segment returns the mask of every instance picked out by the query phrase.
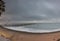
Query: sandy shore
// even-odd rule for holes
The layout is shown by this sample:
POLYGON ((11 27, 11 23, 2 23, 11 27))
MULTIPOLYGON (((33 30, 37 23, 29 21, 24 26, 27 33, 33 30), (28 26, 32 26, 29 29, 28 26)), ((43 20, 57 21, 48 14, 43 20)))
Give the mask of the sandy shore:
POLYGON ((0 36, 5 37, 3 38, 10 39, 12 41, 58 41, 56 40, 60 39, 60 32, 49 33, 39 34, 35 34, 22 32, 13 31, 0 27, 0 36))

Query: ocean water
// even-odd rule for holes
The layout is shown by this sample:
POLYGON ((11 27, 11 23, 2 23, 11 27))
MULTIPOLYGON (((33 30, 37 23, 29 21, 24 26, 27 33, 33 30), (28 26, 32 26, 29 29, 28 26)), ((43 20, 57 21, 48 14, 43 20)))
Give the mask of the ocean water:
MULTIPOLYGON (((51 30, 56 29, 60 29, 60 23, 39 23, 41 24, 36 24, 32 25, 24 26, 24 28, 34 29, 41 30, 51 30)), ((18 28, 18 27, 17 26, 17 28, 18 28)))
POLYGON ((17 25, 19 26, 13 25, 4 25, 9 28, 11 28, 9 27, 20 29, 18 28, 22 28, 25 29, 23 28, 27 29, 38 30, 51 30, 60 29, 60 23, 38 23, 40 24, 35 24, 22 26, 17 25))

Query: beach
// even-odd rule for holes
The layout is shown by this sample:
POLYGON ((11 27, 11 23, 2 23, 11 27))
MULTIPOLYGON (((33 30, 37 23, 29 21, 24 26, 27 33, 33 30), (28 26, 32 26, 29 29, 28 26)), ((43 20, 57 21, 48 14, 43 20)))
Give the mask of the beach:
POLYGON ((10 30, 0 27, 0 36, 5 37, 3 38, 10 39, 12 41, 58 41, 56 40, 60 39, 60 32, 47 33, 40 34, 36 34, 23 32, 19 32, 10 30))

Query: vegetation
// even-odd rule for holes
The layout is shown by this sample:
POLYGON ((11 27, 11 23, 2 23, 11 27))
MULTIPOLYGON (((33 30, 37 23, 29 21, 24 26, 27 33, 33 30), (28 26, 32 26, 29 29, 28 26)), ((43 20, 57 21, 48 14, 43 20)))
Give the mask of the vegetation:
POLYGON ((2 0, 0 0, 0 17, 2 13, 5 12, 5 2, 2 0))

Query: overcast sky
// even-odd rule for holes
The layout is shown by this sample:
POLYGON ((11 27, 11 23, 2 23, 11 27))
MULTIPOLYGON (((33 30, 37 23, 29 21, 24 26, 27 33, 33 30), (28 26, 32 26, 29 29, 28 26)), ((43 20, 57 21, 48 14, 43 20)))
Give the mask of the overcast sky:
POLYGON ((60 18, 60 0, 3 0, 7 3, 5 4, 6 6, 6 10, 5 14, 6 14, 9 19, 10 17, 10 20, 39 20, 50 19, 54 18, 52 19, 59 18, 60 18))

